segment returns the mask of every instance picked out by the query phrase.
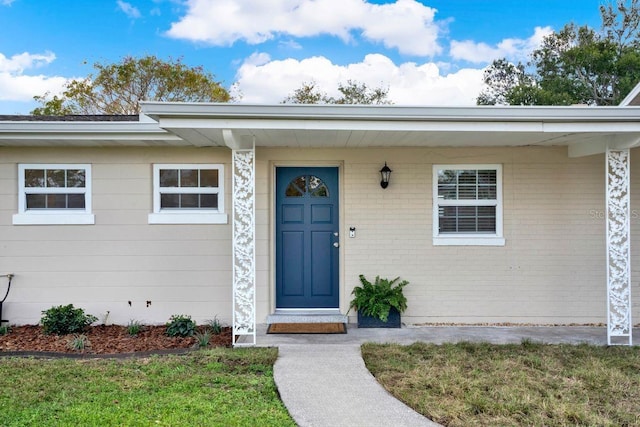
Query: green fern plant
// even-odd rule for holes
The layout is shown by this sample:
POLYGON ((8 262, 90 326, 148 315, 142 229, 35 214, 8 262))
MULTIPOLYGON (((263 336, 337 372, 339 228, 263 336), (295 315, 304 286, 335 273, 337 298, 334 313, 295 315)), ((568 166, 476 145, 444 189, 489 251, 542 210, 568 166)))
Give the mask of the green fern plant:
POLYGON ((363 274, 359 276, 361 284, 353 289, 352 294, 354 297, 350 304, 350 308, 354 308, 364 315, 379 318, 382 322, 387 322, 390 310, 393 307, 401 313, 407 308, 407 300, 403 293, 403 288, 410 283, 405 280, 398 283, 399 276, 392 280, 386 279, 382 279, 377 275, 374 284, 367 280, 363 274))

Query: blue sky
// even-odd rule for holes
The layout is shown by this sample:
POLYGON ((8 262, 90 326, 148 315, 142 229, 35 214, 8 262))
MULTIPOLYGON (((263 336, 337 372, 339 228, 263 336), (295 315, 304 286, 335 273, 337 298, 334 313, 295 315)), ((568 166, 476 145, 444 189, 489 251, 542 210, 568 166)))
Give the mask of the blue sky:
POLYGON ((569 22, 600 27, 599 6, 604 0, 205 0, 0 0, 0 114, 26 114, 36 106, 31 97, 48 92, 57 93, 68 79, 83 77, 92 72, 93 62, 115 63, 125 56, 155 55, 161 58, 180 58, 188 65, 204 67, 228 88, 235 83, 233 92, 242 102, 277 103, 302 83, 313 80, 329 94, 333 94, 338 83, 350 79, 389 88, 389 97, 398 105, 471 105, 481 87, 482 70, 494 59, 503 56, 514 61, 523 60, 545 35, 569 22))

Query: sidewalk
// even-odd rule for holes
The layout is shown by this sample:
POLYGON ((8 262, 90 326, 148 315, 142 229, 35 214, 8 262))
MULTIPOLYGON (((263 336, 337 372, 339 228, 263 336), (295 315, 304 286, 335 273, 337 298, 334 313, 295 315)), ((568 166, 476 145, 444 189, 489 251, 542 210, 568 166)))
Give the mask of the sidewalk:
MULTIPOLYGON (((381 387, 365 367, 360 351, 360 345, 365 342, 410 344, 417 341, 436 343, 467 341, 497 343, 519 343, 524 339, 551 344, 568 343, 574 344, 583 343, 606 345, 606 327, 410 327, 399 329, 359 329, 354 325, 349 325, 348 334, 325 335, 303 334, 266 334, 266 325, 258 325, 257 341, 258 346, 274 346, 279 348, 279 357, 274 368, 274 377, 283 401, 297 424, 303 427, 398 426, 438 426, 394 398, 381 387)), ((634 342, 640 342, 640 330, 634 333, 634 342)))

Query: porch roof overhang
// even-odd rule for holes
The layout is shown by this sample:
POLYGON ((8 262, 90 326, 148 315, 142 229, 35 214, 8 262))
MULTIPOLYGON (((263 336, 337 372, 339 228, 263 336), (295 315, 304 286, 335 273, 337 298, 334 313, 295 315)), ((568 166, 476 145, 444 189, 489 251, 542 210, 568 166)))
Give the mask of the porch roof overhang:
POLYGON ((602 153, 607 148, 631 148, 640 144, 640 106, 601 107, 572 106, 568 107, 431 107, 279 104, 273 105, 143 102, 140 121, 115 122, 85 121, 0 121, 0 146, 183 146, 244 148, 255 145, 259 147, 333 148, 390 147, 484 147, 517 146, 568 146, 569 155, 574 156, 602 153))
POLYGON ((233 148, 254 144, 259 147, 336 148, 385 147, 484 147, 507 146, 569 146, 569 155, 578 156, 605 152, 606 147, 629 148, 640 144, 640 107, 431 107, 327 105, 258 105, 236 104, 170 103, 145 102, 142 107, 145 114, 158 121, 159 126, 197 145, 226 146, 233 148))
POLYGON ((0 120, 0 146, 82 147, 127 146, 189 146, 193 144, 166 130, 159 127, 157 122, 147 117, 141 116, 138 121, 91 121, 57 120, 53 121, 39 120, 35 121, 15 120, 0 120))

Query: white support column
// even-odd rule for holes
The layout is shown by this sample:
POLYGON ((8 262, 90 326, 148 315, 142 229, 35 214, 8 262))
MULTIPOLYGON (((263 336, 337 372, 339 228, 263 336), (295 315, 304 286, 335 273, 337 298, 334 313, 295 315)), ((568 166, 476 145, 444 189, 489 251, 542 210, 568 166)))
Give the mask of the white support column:
POLYGON ((630 149, 607 149, 606 156, 606 191, 607 285, 607 322, 608 326, 607 339, 609 345, 618 344, 625 344, 632 345, 632 334, 630 246, 630 149))
POLYGON ((234 346, 250 346, 256 344, 256 326, 255 313, 256 309, 255 270, 255 147, 248 149, 232 149, 233 212, 232 216, 233 238, 233 340, 234 346))

